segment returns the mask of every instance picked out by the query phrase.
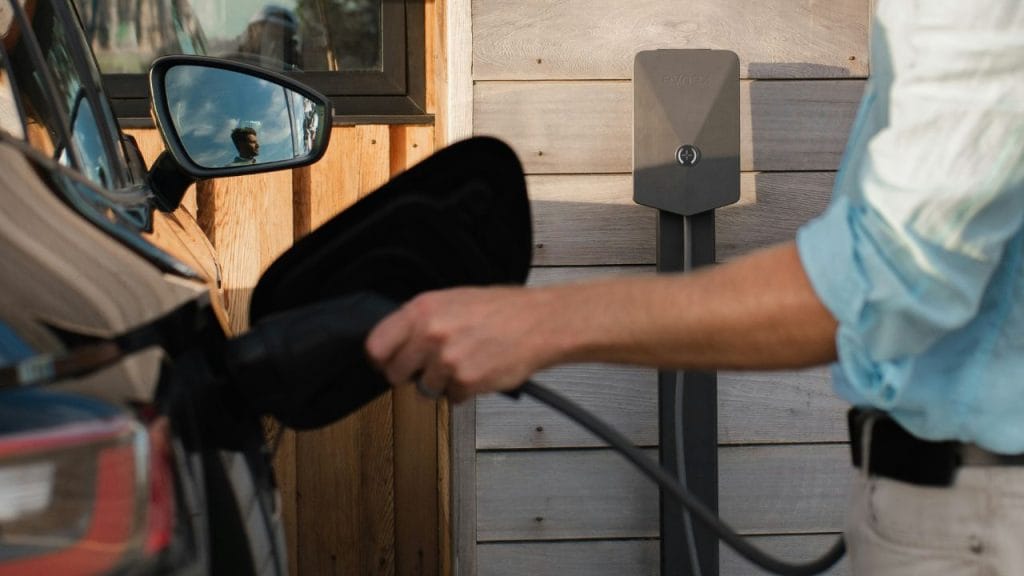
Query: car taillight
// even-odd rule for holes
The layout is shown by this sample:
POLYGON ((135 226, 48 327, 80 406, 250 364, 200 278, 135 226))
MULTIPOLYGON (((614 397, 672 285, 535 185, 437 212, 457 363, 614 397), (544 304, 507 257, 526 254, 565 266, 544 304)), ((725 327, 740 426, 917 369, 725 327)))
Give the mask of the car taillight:
MULTIPOLYGON (((129 413, 101 405, 96 401, 63 394, 44 394, 33 399, 27 410, 32 412, 16 426, 0 426, 0 573, 5 575, 54 574, 70 575, 103 574, 159 552, 169 544, 174 522, 172 483, 166 419, 158 419, 146 426, 129 413)), ((15 395, 4 394, 0 396, 1 413, 10 411, 15 395)))
POLYGON ((173 474, 171 465, 172 452, 169 421, 163 416, 149 423, 148 432, 150 453, 149 457, 150 467, 146 540, 144 549, 146 554, 151 555, 158 553, 169 546, 173 537, 175 516, 173 474))

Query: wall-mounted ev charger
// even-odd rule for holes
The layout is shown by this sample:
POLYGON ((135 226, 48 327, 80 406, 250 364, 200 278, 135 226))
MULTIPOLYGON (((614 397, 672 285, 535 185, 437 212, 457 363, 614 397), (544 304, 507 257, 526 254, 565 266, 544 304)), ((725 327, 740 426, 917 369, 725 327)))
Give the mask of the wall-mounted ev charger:
MULTIPOLYGON (((683 49, 638 52, 634 62, 634 136, 633 177, 635 202, 658 210, 656 248, 658 273, 682 272, 715 263, 715 209, 737 202, 740 195, 740 150, 739 59, 732 51, 683 49)), ((665 576, 715 576, 719 573, 718 538, 755 564, 776 574, 799 575, 816 574, 828 569, 845 553, 842 538, 822 557, 803 564, 790 564, 765 555, 739 536, 718 518, 717 374, 710 372, 658 370, 659 466, 646 462, 639 453, 631 454, 627 441, 581 414, 574 418, 611 443, 661 486, 660 517, 660 575, 665 576)), ((523 390, 544 401, 551 394, 533 385, 523 390)), ((578 412, 566 405, 557 408, 567 414, 578 412)))
POLYGON ((723 50, 685 50, 646 50, 637 54, 634 63, 634 153, 633 157, 634 201, 639 204, 685 216, 694 215, 735 203, 739 198, 739 131, 739 60, 734 52, 723 50))
MULTIPOLYGON (((724 50, 676 49, 638 52, 634 62, 634 202, 657 209, 657 268, 660 273, 680 272, 715 263, 714 210, 739 200, 739 60, 735 53, 724 50)), ((660 370, 658 374, 659 464, 671 473, 713 513, 718 510, 717 408, 717 375, 713 372, 660 370)), ((695 525, 663 488, 660 501, 661 573, 665 576, 714 576, 718 574, 718 543, 716 534, 705 525, 695 525)))

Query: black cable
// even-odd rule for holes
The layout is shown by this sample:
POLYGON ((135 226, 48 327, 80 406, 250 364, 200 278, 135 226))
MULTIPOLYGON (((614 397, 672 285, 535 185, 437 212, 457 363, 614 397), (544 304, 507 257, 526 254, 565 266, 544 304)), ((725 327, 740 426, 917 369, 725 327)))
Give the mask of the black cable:
MULTIPOLYGON (((684 491, 688 491, 686 461, 684 451, 684 444, 685 440, 682 413, 683 415, 683 401, 684 387, 681 374, 677 371, 674 376, 675 381, 674 408, 677 417, 673 418, 674 424, 675 453, 677 468, 677 475, 680 486, 684 491)), ((682 505, 681 511, 690 566, 691 576, 703 576, 699 560, 692 517, 688 509, 682 505)))
POLYGON ((550 389, 527 380, 517 392, 525 393, 567 416, 609 444, 676 499, 700 520, 718 534, 724 542, 749 561, 766 570, 784 576, 808 576, 821 573, 833 566, 845 554, 845 544, 841 536, 828 552, 819 558, 807 563, 799 564, 784 562, 766 554, 745 540, 681 486, 670 474, 645 456, 619 432, 566 398, 550 389))

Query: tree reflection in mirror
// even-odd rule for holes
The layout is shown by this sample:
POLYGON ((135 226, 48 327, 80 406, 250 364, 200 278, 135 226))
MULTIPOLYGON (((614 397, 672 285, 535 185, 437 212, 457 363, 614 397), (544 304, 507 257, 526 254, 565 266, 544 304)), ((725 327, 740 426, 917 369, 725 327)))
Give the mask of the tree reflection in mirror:
POLYGON ((165 87, 170 116, 185 152, 194 163, 203 168, 217 168, 298 160, 312 155, 320 127, 317 103, 299 93, 264 79, 220 68, 192 65, 177 65, 168 70, 165 77, 165 87))

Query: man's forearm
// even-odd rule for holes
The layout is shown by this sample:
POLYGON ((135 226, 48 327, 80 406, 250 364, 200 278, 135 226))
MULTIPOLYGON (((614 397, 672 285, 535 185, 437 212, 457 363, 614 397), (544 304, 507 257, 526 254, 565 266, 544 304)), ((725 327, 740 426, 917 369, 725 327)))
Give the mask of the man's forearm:
POLYGON ((791 243, 761 251, 731 263, 684 275, 615 279, 591 284, 551 287, 565 311, 560 318, 564 325, 556 329, 562 338, 556 363, 563 361, 610 361, 683 368, 764 369, 801 367, 834 361, 836 321, 817 298, 800 263, 795 244, 791 243))

